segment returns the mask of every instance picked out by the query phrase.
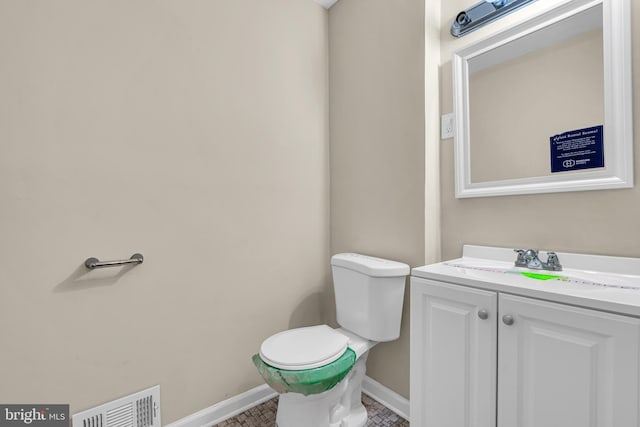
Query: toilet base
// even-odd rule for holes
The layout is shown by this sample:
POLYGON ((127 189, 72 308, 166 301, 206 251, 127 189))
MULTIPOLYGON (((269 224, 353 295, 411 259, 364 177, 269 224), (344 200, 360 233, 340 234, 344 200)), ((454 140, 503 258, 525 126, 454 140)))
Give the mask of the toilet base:
POLYGON ((320 394, 306 396, 296 393, 285 393, 280 395, 276 417, 276 427, 363 427, 367 420, 367 413, 361 401, 362 385, 366 370, 366 360, 369 353, 364 353, 356 362, 350 373, 338 384, 332 389, 320 394))

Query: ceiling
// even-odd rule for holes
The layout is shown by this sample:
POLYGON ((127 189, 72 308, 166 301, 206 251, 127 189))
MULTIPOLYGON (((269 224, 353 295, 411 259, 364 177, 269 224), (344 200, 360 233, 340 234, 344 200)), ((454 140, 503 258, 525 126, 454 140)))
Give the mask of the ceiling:
POLYGON ((335 4, 338 0, 312 0, 319 4, 328 9, 335 4))

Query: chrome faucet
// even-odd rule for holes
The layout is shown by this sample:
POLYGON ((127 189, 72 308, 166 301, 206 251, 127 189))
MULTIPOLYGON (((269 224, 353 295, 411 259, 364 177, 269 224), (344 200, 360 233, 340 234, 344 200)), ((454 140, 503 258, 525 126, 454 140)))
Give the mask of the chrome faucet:
POLYGON ((517 254, 517 258, 514 264, 517 267, 522 267, 532 269, 555 271, 562 271, 562 267, 559 261, 557 254, 554 252, 547 252, 547 261, 543 262, 538 258, 539 251, 531 249, 524 250, 520 249, 513 249, 517 254))

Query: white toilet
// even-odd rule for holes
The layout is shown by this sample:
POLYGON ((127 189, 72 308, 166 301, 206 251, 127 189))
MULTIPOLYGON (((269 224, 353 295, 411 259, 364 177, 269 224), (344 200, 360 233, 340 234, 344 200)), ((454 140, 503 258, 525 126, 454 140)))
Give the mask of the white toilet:
POLYGON ((333 255, 331 261, 336 303, 337 322, 342 328, 336 329, 323 325, 284 331, 267 338, 262 344, 259 354, 253 356, 254 363, 265 380, 272 388, 280 393, 276 422, 277 427, 360 427, 365 425, 367 418, 366 410, 361 402, 362 381, 365 374, 368 350, 380 341, 392 341, 399 337, 406 276, 410 273, 410 267, 402 263, 351 253, 333 255))

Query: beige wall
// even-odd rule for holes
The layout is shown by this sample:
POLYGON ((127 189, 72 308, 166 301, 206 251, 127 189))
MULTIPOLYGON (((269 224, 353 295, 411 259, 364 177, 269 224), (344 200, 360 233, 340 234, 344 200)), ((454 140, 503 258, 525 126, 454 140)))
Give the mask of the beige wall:
POLYGON ((471 139, 471 183, 551 175, 549 137, 569 131, 604 124, 604 90, 603 43, 602 30, 597 30, 575 37, 471 74, 469 78, 469 115, 471 139), (568 64, 565 66, 554 66, 550 64, 568 64))
MULTIPOLYGON (((640 210, 640 188, 610 191, 596 191, 467 199, 454 199, 453 140, 442 141, 441 153, 442 231, 443 259, 460 256, 463 244, 477 244, 510 247, 529 247, 562 251, 639 257, 640 253, 640 228, 637 223, 640 210)), ((441 109, 444 114, 453 110, 451 87, 451 52, 500 28, 550 5, 550 0, 540 0, 501 20, 456 41, 448 33, 448 26, 442 28, 441 109)), ((640 8, 632 1, 633 54, 633 77, 640 76, 640 8)), ((443 1, 442 19, 449 24, 458 11, 472 5, 472 1, 443 1)), ((637 177, 640 161, 640 147, 639 126, 635 126, 635 160, 637 177)), ((637 106, 640 102, 640 85, 635 84, 633 96, 637 106)), ((640 123, 640 109, 636 108, 634 124, 640 123)))
MULTIPOLYGON (((424 149, 424 2, 420 0, 340 0, 329 12, 330 60, 331 184, 331 253, 353 251, 403 261, 413 266, 424 265, 424 149)), ((401 336, 398 341, 380 344, 371 351, 367 374, 404 396, 409 397, 409 345, 408 298, 406 298, 401 336)), ((327 307, 333 307, 333 301, 329 298, 327 307)), ((329 311, 329 319, 334 322, 334 315, 329 311)))
POLYGON ((310 0, 208 0, 163 1, 5 0, 0 3, 0 252, 0 402, 69 402, 72 413, 158 383, 162 386, 163 422, 167 423, 263 383, 249 359, 265 337, 285 328, 320 323, 329 278, 328 13, 310 0), (87 273, 82 264, 90 255, 105 259, 127 258, 137 250, 145 255, 144 264, 128 270, 111 269, 87 273))

